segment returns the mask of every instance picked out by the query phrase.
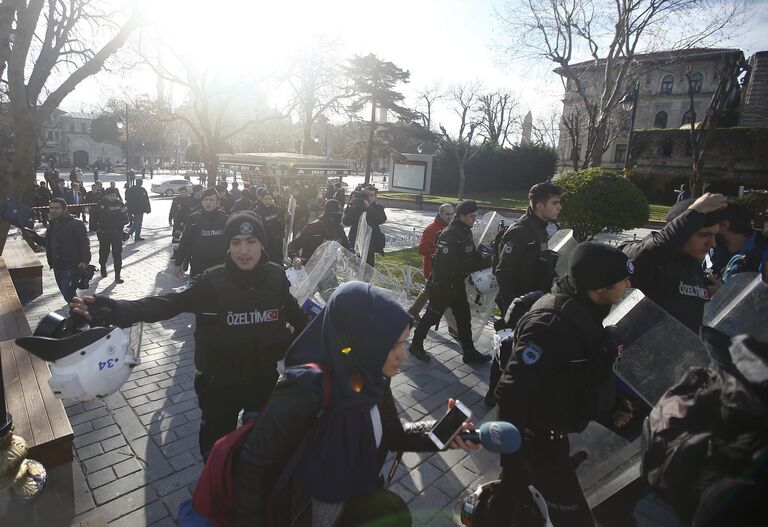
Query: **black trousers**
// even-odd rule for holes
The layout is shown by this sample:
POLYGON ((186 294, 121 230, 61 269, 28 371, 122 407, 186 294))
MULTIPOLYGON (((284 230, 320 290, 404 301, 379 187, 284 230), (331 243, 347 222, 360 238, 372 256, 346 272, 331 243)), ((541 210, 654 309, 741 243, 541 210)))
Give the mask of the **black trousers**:
POLYGON ((445 310, 450 307, 455 318, 459 335, 459 341, 464 351, 474 350, 471 328, 471 317, 468 299, 462 282, 461 284, 457 283, 449 287, 442 288, 428 285, 429 301, 424 315, 415 329, 412 342, 421 344, 424 340, 430 327, 437 325, 445 310))
POLYGON ((115 276, 120 277, 122 266, 122 231, 109 232, 101 231, 97 235, 99 243, 99 262, 101 266, 105 266, 111 251, 112 254, 115 276))
POLYGON ((253 411, 260 412, 272 393, 278 377, 276 368, 271 375, 263 375, 259 378, 247 383, 240 383, 212 382, 201 372, 195 373, 194 386, 198 399, 198 403, 202 413, 199 434, 199 445, 201 456, 205 459, 216 441, 237 428, 238 415, 242 409, 247 413, 253 411))
MULTIPOLYGON (((561 525, 571 527, 591 527, 595 525, 591 512, 580 486, 570 454, 570 445, 567 438, 553 440, 537 437, 528 441, 519 455, 526 457, 524 462, 530 476, 530 483, 541 493, 547 504, 549 515, 554 526, 561 525)), ((520 485, 509 481, 519 477, 519 469, 512 464, 504 463, 501 492, 508 494, 496 503, 493 512, 493 517, 511 517, 512 513, 508 510, 500 510, 519 502, 520 485)))

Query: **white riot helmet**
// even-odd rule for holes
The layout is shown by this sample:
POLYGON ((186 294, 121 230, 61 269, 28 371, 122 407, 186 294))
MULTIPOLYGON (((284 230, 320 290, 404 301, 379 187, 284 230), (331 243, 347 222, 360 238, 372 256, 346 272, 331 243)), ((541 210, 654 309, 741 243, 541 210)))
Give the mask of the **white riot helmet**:
POLYGON ((138 356, 141 343, 142 324, 124 330, 116 326, 106 327, 95 327, 80 331, 73 329, 72 317, 65 319, 60 315, 51 313, 40 322, 34 336, 16 339, 16 344, 49 363, 52 376, 48 381, 50 387, 56 398, 82 402, 106 397, 118 391, 129 377, 133 369, 140 361, 138 356))
MULTIPOLYGON (((460 525, 471 527, 485 527, 499 524, 498 519, 489 517, 491 513, 488 506, 490 501, 498 491, 501 482, 496 480, 481 485, 470 495, 460 501, 460 508, 457 520, 460 525)), ((522 505, 528 511, 520 515, 518 521, 510 520, 509 527, 553 527, 545 500, 535 487, 528 485, 531 500, 522 505)))
POLYGON ((498 284, 495 276, 491 268, 488 268, 483 270, 477 271, 471 274, 470 277, 471 282, 480 294, 488 294, 498 290, 498 284))
POLYGON ((492 356, 499 362, 500 353, 503 343, 507 341, 512 339, 514 333, 513 329, 505 328, 498 331, 493 335, 492 356))

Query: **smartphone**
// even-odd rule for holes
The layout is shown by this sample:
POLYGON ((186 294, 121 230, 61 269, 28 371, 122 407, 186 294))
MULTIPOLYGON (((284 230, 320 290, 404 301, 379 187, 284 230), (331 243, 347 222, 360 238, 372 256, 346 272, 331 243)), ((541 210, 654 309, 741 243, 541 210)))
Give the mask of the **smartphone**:
POLYGON ((471 410, 457 399, 453 407, 433 428, 429 434, 429 437, 440 450, 444 449, 461 429, 463 424, 471 418, 471 410))

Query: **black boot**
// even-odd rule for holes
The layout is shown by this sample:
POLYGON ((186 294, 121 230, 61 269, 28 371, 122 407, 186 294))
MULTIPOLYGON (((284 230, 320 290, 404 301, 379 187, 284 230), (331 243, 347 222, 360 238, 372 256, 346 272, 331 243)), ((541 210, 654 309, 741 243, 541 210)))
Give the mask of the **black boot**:
POLYGON ((423 342, 413 341, 409 349, 410 352, 413 357, 423 362, 430 362, 431 358, 429 354, 424 350, 423 346, 423 342))
POLYGON ((493 358, 489 355, 485 355, 476 350, 473 346, 472 348, 464 348, 462 361, 467 364, 484 364, 490 361, 493 358))
POLYGON ((105 264, 102 264, 100 267, 100 271, 101 277, 106 277, 107 275, 107 269, 105 264))

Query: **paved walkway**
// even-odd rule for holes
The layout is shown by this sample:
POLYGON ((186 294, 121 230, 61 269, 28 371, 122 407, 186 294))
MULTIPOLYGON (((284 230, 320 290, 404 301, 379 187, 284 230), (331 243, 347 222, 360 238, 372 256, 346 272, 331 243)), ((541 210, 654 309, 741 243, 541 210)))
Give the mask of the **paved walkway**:
MULTIPOLYGON (((77 513, 82 514, 96 509, 113 527, 174 526, 179 504, 189 498, 202 467, 197 445, 200 416, 193 387, 193 315, 182 315, 169 321, 145 325, 141 364, 120 391, 104 400, 81 404, 67 404, 67 411, 75 433, 77 489, 77 513)), ((441 416, 450 396, 459 398, 473 410, 475 423, 481 423, 489 412, 481 401, 487 388, 488 366, 470 367, 462 363, 458 344, 442 335, 432 334, 425 344, 435 359, 428 365, 410 358, 391 384, 403 419, 416 420, 426 416, 441 416)), ((461 450, 430 455, 405 453, 392 488, 408 502, 417 526, 454 526, 450 518, 458 498, 481 482, 482 472, 478 466, 494 466, 494 458, 486 453, 468 454, 461 450)), ((172 250, 170 231, 166 223, 170 199, 152 197, 153 213, 144 220, 144 242, 127 242, 124 248, 124 285, 113 283, 111 263, 108 278, 95 278, 90 293, 109 294, 116 298, 133 299, 169 291, 186 283, 174 276, 169 260, 172 250)), ((65 306, 50 272, 44 271, 44 295, 24 307, 31 326, 35 327, 41 317, 65 306)), ((97 259, 97 241, 91 235, 92 253, 97 259)), ((486 332, 479 348, 485 348, 490 331, 486 332)), ((411 211, 401 211, 407 217, 411 211)))

